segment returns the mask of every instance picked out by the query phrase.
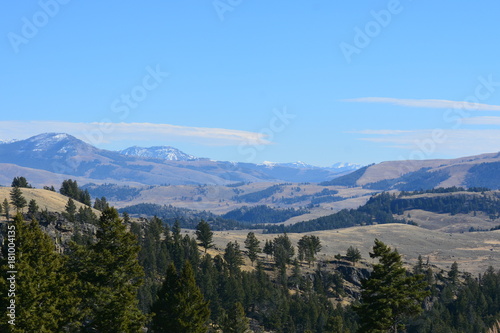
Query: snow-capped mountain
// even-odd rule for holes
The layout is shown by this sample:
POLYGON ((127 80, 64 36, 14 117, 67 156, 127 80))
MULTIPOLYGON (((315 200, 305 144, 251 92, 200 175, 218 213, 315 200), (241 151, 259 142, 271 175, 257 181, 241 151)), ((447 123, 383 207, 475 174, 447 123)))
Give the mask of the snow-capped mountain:
POLYGON ((0 138, 0 144, 5 144, 12 143, 18 141, 17 139, 5 140, 1 140, 0 138))
POLYGON ((191 161, 198 160, 198 158, 194 156, 185 153, 176 148, 169 146, 155 146, 147 148, 143 147, 133 146, 120 151, 118 152, 123 155, 139 157, 144 158, 152 158, 173 161, 191 161))
POLYGON ((328 169, 333 169, 341 172, 348 171, 353 171, 361 168, 362 166, 362 165, 350 163, 340 162, 334 164, 328 169))
POLYGON ((56 179, 56 184, 65 178, 78 178, 79 182, 96 183, 100 182, 117 183, 131 182, 148 185, 169 184, 226 184, 236 182, 319 182, 337 177, 344 173, 332 169, 313 167, 301 162, 277 164, 273 167, 248 163, 217 161, 191 156, 171 147, 154 147, 148 148, 132 147, 120 152, 97 148, 68 134, 60 133, 44 133, 30 138, 0 145, 0 179, 8 180, 20 175, 29 175, 32 185, 47 184, 50 178, 56 179))
POLYGON ((336 172, 354 171, 362 167, 361 165, 350 163, 341 163, 343 162, 336 163, 329 167, 322 167, 309 164, 301 161, 286 163, 280 163, 267 161, 263 161, 265 162, 259 164, 269 168, 282 167, 296 168, 305 169, 325 169, 332 170, 336 172))
POLYGON ((17 156, 22 159, 29 159, 41 157, 45 159, 66 159, 77 155, 86 154, 97 151, 98 149, 70 135, 63 133, 44 133, 29 138, 25 140, 13 141, 2 144, 2 151, 5 150, 10 152, 10 158, 14 158, 17 156))
POLYGON ((311 165, 301 161, 285 163, 272 162, 268 161, 264 161, 264 162, 260 164, 269 168, 273 168, 278 166, 281 167, 301 168, 319 168, 321 167, 311 165))

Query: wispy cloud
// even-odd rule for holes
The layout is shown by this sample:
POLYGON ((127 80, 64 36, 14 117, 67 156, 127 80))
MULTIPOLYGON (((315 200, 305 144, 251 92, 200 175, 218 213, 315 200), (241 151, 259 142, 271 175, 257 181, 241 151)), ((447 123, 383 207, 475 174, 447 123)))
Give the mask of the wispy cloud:
POLYGON ((500 151, 500 129, 484 129, 480 130, 472 129, 445 129, 439 130, 423 129, 425 130, 405 131, 401 131, 397 133, 393 130, 376 130, 360 131, 364 134, 377 134, 380 136, 361 137, 359 140, 376 143, 386 147, 403 149, 409 152, 416 151, 422 151, 426 153, 426 158, 433 158, 434 156, 455 156, 474 155, 484 153, 500 151), (393 133, 393 135, 386 135, 386 133, 393 133))
POLYGON ((367 103, 379 103, 396 105, 408 107, 421 108, 448 109, 463 109, 481 111, 500 111, 500 106, 487 104, 467 102, 465 101, 457 101, 433 99, 400 99, 396 98, 374 97, 365 97, 361 98, 347 99, 341 100, 346 102, 367 103))
POLYGON ((349 132, 350 133, 360 134, 371 135, 397 135, 405 133, 411 133, 415 131, 405 130, 388 130, 382 129, 384 130, 364 130, 349 132))
POLYGON ((470 125, 500 125, 500 117, 490 116, 484 116, 482 117, 476 117, 466 118, 462 120, 462 123, 470 125))
POLYGON ((22 139, 45 132, 62 132, 70 134, 80 139, 95 145, 112 143, 129 140, 140 141, 157 141, 164 140, 166 144, 173 140, 181 140, 206 145, 218 145, 223 146, 238 145, 242 143, 253 145, 267 145, 271 144, 266 135, 260 133, 230 129, 180 126, 168 124, 138 123, 79 123, 55 121, 0 121, 0 139, 6 140, 11 139, 22 139))

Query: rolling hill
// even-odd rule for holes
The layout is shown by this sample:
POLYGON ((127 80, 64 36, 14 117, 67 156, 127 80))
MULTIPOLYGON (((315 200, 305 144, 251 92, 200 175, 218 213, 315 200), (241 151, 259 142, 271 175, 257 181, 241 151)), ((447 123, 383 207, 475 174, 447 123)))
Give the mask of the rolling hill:
POLYGON ((473 187, 486 187, 494 189, 500 189, 500 153, 493 153, 454 159, 392 161, 384 162, 364 167, 347 175, 328 181, 323 182, 324 185, 336 185, 365 188, 379 191, 386 190, 404 190, 409 191, 414 190, 456 186, 473 187))

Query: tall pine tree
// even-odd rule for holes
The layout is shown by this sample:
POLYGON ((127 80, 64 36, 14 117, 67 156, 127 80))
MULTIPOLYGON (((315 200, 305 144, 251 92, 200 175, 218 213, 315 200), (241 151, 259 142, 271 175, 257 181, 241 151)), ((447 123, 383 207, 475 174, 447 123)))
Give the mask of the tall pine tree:
POLYGON ((251 261, 253 266, 254 261, 258 258, 258 253, 262 253, 262 249, 260 247, 260 242, 256 237, 254 232, 249 232, 245 241, 245 248, 247 248, 248 252, 248 256, 251 261))
POLYGON ((366 333, 398 332, 400 330, 404 330, 407 319, 412 316, 418 315, 422 310, 422 303, 425 297, 429 295, 429 292, 425 290, 427 284, 423 281, 424 275, 410 275, 403 266, 402 259, 400 255, 397 251, 393 251, 384 243, 376 239, 373 249, 373 253, 370 253, 370 257, 379 259, 379 263, 374 265, 373 271, 370 277, 362 282, 361 304, 356 309, 361 319, 361 327, 359 332, 366 333))
POLYGON ((153 332, 200 333, 206 333, 209 327, 208 322, 210 316, 209 303, 205 301, 199 288, 196 284, 192 266, 187 260, 179 276, 173 263, 170 264, 167 270, 166 278, 158 294, 158 298, 153 305, 152 310, 154 314, 151 327, 153 332))
POLYGON ((82 296, 84 300, 84 310, 86 314, 83 331, 93 331, 105 333, 128 332, 141 332, 145 321, 145 317, 138 308, 137 291, 142 282, 143 271, 137 260, 139 249, 135 236, 126 230, 125 226, 120 219, 117 211, 113 208, 105 208, 98 223, 97 241, 89 246, 71 244, 71 267, 78 275, 79 279, 82 283, 82 296))
POLYGON ((196 233, 197 239, 200 243, 201 246, 205 249, 205 253, 206 253, 208 248, 213 247, 213 233, 210 228, 209 224, 205 221, 201 220, 198 224, 196 228, 196 233))
POLYGON ((27 205, 27 201, 26 200, 22 194, 22 192, 19 187, 13 187, 10 193, 11 200, 12 206, 13 204, 15 208, 16 207, 17 212, 20 212, 27 205))

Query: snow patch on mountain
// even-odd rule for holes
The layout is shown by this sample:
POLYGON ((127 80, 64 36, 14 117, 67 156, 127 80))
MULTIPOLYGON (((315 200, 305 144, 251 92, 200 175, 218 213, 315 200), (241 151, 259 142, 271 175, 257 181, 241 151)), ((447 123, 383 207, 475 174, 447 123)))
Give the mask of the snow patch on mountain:
POLYGON ((189 161, 198 160, 198 158, 192 155, 187 154, 183 152, 176 148, 169 146, 165 146, 143 147, 133 146, 120 151, 119 152, 120 154, 128 156, 132 156, 144 158, 152 158, 173 161, 189 161))
POLYGON ((354 170, 353 171, 358 169, 362 167, 362 165, 350 163, 342 162, 337 162, 339 163, 335 163, 329 168, 334 169, 336 169, 344 171, 354 170))
POLYGON ((342 162, 336 163, 329 167, 322 167, 309 164, 301 161, 286 163, 281 163, 275 162, 265 161, 260 164, 269 168, 280 167, 287 167, 305 169, 325 169, 344 172, 343 171, 357 170, 363 166, 357 164, 349 163, 342 162))

